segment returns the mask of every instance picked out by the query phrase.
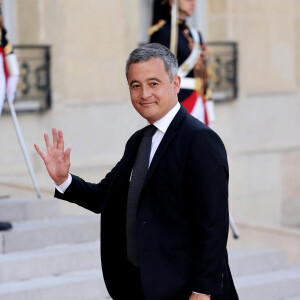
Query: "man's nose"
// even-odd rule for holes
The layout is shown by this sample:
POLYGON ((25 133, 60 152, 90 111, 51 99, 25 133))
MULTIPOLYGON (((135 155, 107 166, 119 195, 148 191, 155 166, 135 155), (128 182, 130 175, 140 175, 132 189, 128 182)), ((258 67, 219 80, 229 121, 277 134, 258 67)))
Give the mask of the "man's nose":
POLYGON ((147 87, 143 87, 142 92, 142 98, 145 99, 149 98, 152 94, 151 91, 151 89, 147 87))

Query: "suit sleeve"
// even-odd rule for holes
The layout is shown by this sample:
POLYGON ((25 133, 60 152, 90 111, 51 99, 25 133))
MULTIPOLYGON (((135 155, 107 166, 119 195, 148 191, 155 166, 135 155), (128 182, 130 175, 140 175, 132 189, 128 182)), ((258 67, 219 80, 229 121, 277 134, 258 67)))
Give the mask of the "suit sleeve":
POLYGON ((77 176, 72 174, 72 181, 70 185, 67 189, 62 195, 56 188, 55 193, 55 197, 76 204, 93 212, 97 213, 101 213, 103 203, 115 174, 117 171, 121 162, 121 160, 106 176, 102 181, 97 184, 95 183, 90 183, 85 181, 81 178, 77 176))
POLYGON ((118 172, 122 167, 128 159, 128 154, 131 150, 132 141, 139 137, 142 130, 140 130, 133 135, 126 143, 125 150, 122 158, 116 165, 105 177, 101 182, 97 183, 90 183, 85 181, 76 175, 72 175, 72 181, 70 185, 67 189, 62 195, 56 188, 55 193, 55 197, 76 204, 93 212, 97 213, 101 213, 104 201, 108 194, 110 190, 115 177, 118 172))
POLYGON ((228 201, 228 167, 226 151, 224 146, 218 135, 211 130, 206 128, 195 134, 191 145, 188 163, 188 171, 189 199, 193 208, 193 217, 196 249, 195 264, 193 275, 193 283, 192 290, 196 292, 214 295, 222 293, 225 261, 229 222, 228 201))

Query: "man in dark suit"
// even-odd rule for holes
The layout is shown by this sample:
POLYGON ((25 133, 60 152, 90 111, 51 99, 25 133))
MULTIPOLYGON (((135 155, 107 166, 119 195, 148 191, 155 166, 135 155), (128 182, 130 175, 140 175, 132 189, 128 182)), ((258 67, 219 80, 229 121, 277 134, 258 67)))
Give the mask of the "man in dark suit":
POLYGON ((139 114, 154 126, 153 136, 149 133, 153 126, 148 126, 138 131, 128 140, 123 157, 107 176, 98 184, 89 183, 74 175, 69 175, 70 159, 70 148, 64 150, 63 132, 52 128, 53 146, 45 133, 47 155, 35 144, 36 149, 43 159, 50 175, 56 184, 55 197, 75 203, 96 213, 101 213, 101 253, 103 273, 107 288, 112 298, 118 300, 175 300, 238 299, 229 269, 226 248, 228 232, 228 169, 226 153, 223 143, 216 133, 194 118, 178 103, 177 97, 180 87, 180 77, 176 75, 178 66, 175 56, 165 47, 158 44, 151 44, 134 49, 127 61, 126 72, 132 104, 139 114), (149 168, 145 175, 141 175, 141 155, 147 147, 144 142, 150 135, 150 145, 146 163, 149 168), (142 186, 137 188, 140 180, 142 186), (138 203, 133 202, 137 197, 138 203))

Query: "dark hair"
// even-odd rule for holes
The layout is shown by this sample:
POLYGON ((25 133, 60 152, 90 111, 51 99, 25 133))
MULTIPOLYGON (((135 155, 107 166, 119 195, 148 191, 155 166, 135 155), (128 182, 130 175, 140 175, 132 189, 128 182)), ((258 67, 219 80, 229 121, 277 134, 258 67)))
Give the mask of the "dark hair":
POLYGON ((145 45, 141 46, 132 51, 129 56, 126 63, 126 76, 128 79, 128 73, 130 64, 135 63, 143 62, 153 58, 159 58, 163 61, 166 71, 169 75, 171 81, 177 74, 178 68, 178 63, 176 58, 172 52, 166 47, 160 44, 156 43, 152 43, 145 45))

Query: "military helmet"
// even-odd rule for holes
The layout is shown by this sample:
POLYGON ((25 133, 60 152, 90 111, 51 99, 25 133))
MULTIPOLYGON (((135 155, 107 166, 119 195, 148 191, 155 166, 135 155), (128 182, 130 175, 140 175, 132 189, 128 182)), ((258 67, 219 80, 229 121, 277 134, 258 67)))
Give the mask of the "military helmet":
POLYGON ((166 0, 154 0, 153 3, 153 13, 152 24, 156 24, 159 20, 166 20, 170 19, 170 7, 168 2, 170 1, 166 0))

